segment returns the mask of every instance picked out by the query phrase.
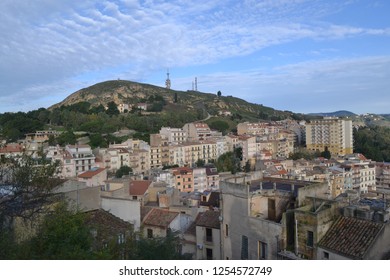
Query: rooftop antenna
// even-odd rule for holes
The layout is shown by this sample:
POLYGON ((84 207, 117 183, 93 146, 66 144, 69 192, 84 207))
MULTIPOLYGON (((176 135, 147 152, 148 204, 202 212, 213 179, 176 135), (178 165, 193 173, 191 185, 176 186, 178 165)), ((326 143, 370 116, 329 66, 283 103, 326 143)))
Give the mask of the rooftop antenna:
POLYGON ((169 69, 167 69, 167 78, 165 84, 167 89, 170 89, 171 87, 171 82, 169 76, 169 69))

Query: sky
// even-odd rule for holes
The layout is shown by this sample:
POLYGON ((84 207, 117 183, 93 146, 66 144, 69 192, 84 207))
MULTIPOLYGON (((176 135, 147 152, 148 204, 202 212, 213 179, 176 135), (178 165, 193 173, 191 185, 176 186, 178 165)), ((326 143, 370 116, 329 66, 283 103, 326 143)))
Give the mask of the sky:
POLYGON ((347 110, 357 113, 390 113, 390 1, 386 0, 217 0, 201 1, 179 0, 166 1, 156 0, 86 0, 80 1, 58 0, 0 0, 0 113, 7 112, 28 111, 50 106, 61 101, 73 92, 100 82, 119 79, 165 86, 166 73, 169 68, 172 90, 190 90, 196 76, 198 91, 212 93, 221 91, 224 96, 230 95, 280 110, 286 110, 298 113, 331 112, 338 110, 347 110))

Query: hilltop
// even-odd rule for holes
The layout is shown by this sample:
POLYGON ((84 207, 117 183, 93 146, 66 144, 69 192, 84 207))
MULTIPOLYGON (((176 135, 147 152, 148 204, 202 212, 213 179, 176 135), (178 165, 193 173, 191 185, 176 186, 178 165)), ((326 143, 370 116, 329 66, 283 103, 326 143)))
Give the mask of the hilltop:
POLYGON ((195 91, 178 91, 157 86, 129 81, 123 80, 112 80, 99 83, 77 91, 73 93, 61 102, 50 107, 49 110, 72 105, 82 102, 89 102, 91 107, 96 107, 100 105, 106 106, 110 102, 115 102, 117 105, 122 104, 135 104, 147 101, 154 97, 163 98, 165 102, 162 112, 170 111, 189 112, 201 109, 206 111, 211 115, 217 115, 221 111, 227 111, 233 114, 237 114, 246 119, 281 119, 295 115, 291 112, 275 110, 272 108, 257 104, 250 103, 242 99, 231 96, 217 96, 217 94, 207 93, 195 91), (177 96, 177 102, 175 102, 175 96, 177 96))

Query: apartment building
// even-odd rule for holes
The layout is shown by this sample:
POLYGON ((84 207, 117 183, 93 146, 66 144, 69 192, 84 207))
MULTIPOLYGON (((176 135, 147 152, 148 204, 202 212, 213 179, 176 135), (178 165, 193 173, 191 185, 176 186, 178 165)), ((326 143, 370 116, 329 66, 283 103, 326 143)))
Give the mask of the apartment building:
POLYGON ((159 134, 165 136, 169 143, 179 143, 186 142, 187 140, 187 132, 181 128, 162 127, 159 132, 159 134))
POLYGON ((278 125, 264 122, 255 123, 245 122, 237 125, 237 134, 240 135, 265 135, 278 133, 279 129, 282 128, 278 125))
POLYGON ((200 123, 188 123, 184 125, 183 129, 187 134, 187 140, 190 141, 203 141, 211 137, 211 131, 209 127, 206 123, 202 123, 198 122, 200 123))
POLYGON ((316 120, 312 120, 311 122, 306 124, 306 143, 307 149, 317 151, 324 151, 326 146, 332 155, 344 155, 353 153, 353 141, 352 120, 345 120, 333 117, 325 117, 322 119, 316 120))

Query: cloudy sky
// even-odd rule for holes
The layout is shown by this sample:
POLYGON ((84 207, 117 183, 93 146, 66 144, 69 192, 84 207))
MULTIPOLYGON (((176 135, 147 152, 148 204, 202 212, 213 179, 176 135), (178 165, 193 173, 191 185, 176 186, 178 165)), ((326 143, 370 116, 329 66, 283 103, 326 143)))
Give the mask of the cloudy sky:
POLYGON ((390 113, 390 1, 384 0, 240 0, 191 1, 183 0, 162 1, 158 0, 86 0, 82 1, 54 0, 0 0, 0 112, 27 111, 49 106, 62 100, 76 90, 107 80, 122 79, 164 86, 167 68, 169 69, 173 89, 182 90, 192 89, 192 80, 197 77, 199 91, 215 93, 219 90, 225 95, 232 95, 249 101, 283 110, 306 113, 313 112, 327 112, 344 109, 359 113, 390 113))

